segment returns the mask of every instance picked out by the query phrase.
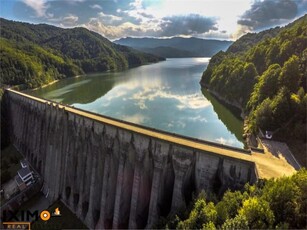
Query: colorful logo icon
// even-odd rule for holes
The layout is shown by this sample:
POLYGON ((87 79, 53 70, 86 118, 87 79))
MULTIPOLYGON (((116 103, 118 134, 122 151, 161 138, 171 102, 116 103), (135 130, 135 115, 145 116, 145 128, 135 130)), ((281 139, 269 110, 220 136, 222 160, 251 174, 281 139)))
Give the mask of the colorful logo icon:
POLYGON ((49 211, 45 210, 40 213, 40 218, 44 221, 48 221, 49 220, 51 216, 49 211))
POLYGON ((60 209, 57 207, 53 213, 53 214, 51 215, 56 217, 57 216, 61 216, 60 209))

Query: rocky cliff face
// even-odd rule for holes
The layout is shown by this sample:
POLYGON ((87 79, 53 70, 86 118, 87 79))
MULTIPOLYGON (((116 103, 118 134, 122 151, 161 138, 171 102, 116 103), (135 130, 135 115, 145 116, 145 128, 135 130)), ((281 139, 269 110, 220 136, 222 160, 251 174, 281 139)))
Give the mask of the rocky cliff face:
POLYGON ((92 114, 81 111, 20 94, 13 91, 7 91, 4 98, 7 105, 5 109, 10 118, 10 139, 19 151, 25 155, 32 164, 44 178, 44 190, 51 202, 60 199, 82 220, 91 228, 140 228, 151 227, 157 220, 159 216, 174 212, 187 205, 193 192, 208 191, 221 192, 228 188, 240 188, 247 182, 254 182, 256 179, 254 163, 211 153, 170 142, 157 138, 128 130, 123 127, 111 125, 93 117, 92 114))

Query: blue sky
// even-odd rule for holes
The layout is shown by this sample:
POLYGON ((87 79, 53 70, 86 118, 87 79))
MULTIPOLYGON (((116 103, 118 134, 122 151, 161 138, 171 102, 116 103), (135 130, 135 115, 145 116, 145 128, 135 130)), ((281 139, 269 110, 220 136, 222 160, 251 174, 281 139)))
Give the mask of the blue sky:
POLYGON ((45 23, 66 28, 81 26, 97 32, 111 40, 127 36, 136 37, 171 37, 175 36, 226 39, 236 39, 244 33, 258 31, 279 25, 284 25, 307 13, 307 0, 0 0, 0 17, 13 20, 34 23, 45 23))

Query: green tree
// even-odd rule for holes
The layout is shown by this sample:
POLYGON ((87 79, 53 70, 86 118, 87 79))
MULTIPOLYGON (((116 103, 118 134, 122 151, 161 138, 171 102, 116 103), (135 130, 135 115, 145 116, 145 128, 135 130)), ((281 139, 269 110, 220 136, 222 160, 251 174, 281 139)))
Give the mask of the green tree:
POLYGON ((302 168, 304 169, 301 169, 295 174, 291 178, 299 189, 300 192, 298 197, 297 198, 297 206, 296 211, 297 211, 294 222, 290 223, 292 228, 294 228, 307 229, 307 192, 306 194, 307 188, 307 168, 302 168))
POLYGON ((243 206, 242 207, 239 211, 239 215, 244 216, 248 222, 248 226, 253 229, 257 229, 272 228, 272 227, 274 223, 274 214, 270 207, 269 203, 265 200, 257 197, 251 197, 243 202, 243 206))
MULTIPOLYGON (((296 219, 299 215, 299 209, 301 204, 298 203, 299 199, 304 194, 300 193, 303 192, 297 185, 294 180, 290 177, 286 177, 276 180, 269 180, 266 184, 263 190, 263 199, 268 202, 271 208, 274 213, 276 223, 286 222, 291 225, 289 226, 294 228, 299 227, 295 225, 296 219)), ((297 179, 301 182, 307 182, 306 175, 304 175, 305 179, 297 179)), ((303 188, 307 186, 301 185, 303 188)))
POLYGON ((242 106, 245 107, 250 97, 253 90, 253 88, 256 82, 256 79, 258 75, 256 68, 254 64, 250 62, 244 64, 244 71, 242 77, 240 88, 244 88, 246 90, 241 90, 239 91, 241 95, 242 99, 242 106))
POLYGON ((269 66, 275 63, 279 63, 279 59, 280 59, 279 55, 280 51, 280 44, 277 38, 270 40, 270 45, 267 51, 265 56, 266 60, 266 66, 269 66))
POLYGON ((221 227, 222 230, 237 229, 250 229, 248 221, 245 215, 238 215, 233 218, 227 219, 221 227))
POLYGON ((270 65, 268 69, 263 73, 259 79, 257 84, 255 86, 254 90, 252 94, 249 102, 249 106, 250 108, 254 108, 258 105, 265 99, 269 97, 270 98, 271 98, 277 93, 278 89, 278 78, 281 72, 281 68, 279 64, 272 64, 274 65, 270 65))
POLYGON ((256 67, 258 73, 261 74, 265 71, 266 67, 266 63, 265 59, 266 55, 265 56, 266 51, 266 47, 264 44, 260 44, 251 49, 247 55, 246 60, 249 62, 253 62, 256 67))
POLYGON ((271 129, 275 128, 273 118, 273 112, 271 107, 271 103, 272 103, 271 99, 267 98, 258 106, 254 112, 250 114, 252 121, 255 117, 255 123, 256 127, 255 128, 259 127, 263 129, 269 130, 273 130, 271 129))
POLYGON ((257 229, 268 228, 285 229, 289 228, 296 229, 307 229, 307 169, 301 169, 292 176, 275 179, 265 180, 259 180, 253 185, 245 184, 243 192, 237 191, 235 192, 227 191, 221 200, 217 202, 216 206, 211 202, 207 204, 204 196, 200 196, 195 202, 192 210, 189 215, 178 217, 177 215, 166 224, 172 228, 181 229, 257 229))
POLYGON ((221 224, 230 218, 234 218, 238 213, 239 208, 242 206, 242 202, 244 197, 242 193, 239 191, 232 192, 229 190, 227 191, 226 191, 222 199, 216 206, 217 213, 218 217, 218 223, 221 224))
POLYGON ((279 55, 281 60, 280 63, 283 63, 290 58, 292 53, 293 53, 293 49, 292 42, 288 41, 290 40, 285 40, 287 41, 284 41, 280 47, 280 51, 279 55))
POLYGON ((290 102, 290 95, 288 89, 284 87, 282 87, 279 91, 278 93, 273 99, 271 103, 272 112, 273 116, 274 122, 276 126, 275 128, 289 120, 290 117, 292 116, 291 111, 292 110, 290 102))
POLYGON ((204 225, 208 224, 208 226, 211 226, 215 224, 217 219, 217 212, 213 203, 211 202, 210 201, 207 205, 205 200, 206 199, 200 198, 195 203, 194 207, 190 213, 189 218, 183 221, 179 221, 177 228, 182 229, 201 229, 204 225))
POLYGON ((202 229, 205 230, 215 230, 216 228, 215 224, 214 223, 210 221, 211 222, 209 222, 205 224, 204 223, 202 229))
POLYGON ((292 92, 297 92, 298 89, 300 84, 301 79, 301 75, 299 69, 299 59, 296 55, 292 55, 285 63, 282 69, 282 71, 279 77, 279 85, 282 87, 286 87, 292 92))

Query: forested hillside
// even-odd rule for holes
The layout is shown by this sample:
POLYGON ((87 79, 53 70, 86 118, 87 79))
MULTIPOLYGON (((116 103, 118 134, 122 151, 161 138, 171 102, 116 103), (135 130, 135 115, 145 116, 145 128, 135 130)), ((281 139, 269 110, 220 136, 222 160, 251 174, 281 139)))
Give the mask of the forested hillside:
POLYGON ((307 14, 305 16, 290 24, 285 27, 272 29, 256 34, 247 34, 232 44, 226 52, 220 52, 213 56, 206 71, 203 73, 201 84, 217 94, 224 99, 236 105, 242 109, 247 116, 246 120, 248 125, 244 128, 246 133, 257 133, 259 129, 273 131, 275 138, 285 140, 299 140, 306 143, 306 110, 307 98, 306 89, 307 67, 307 14))
POLYGON ((161 55, 159 56, 170 58, 193 57, 210 57, 216 53, 221 50, 226 50, 232 42, 224 40, 202 39, 193 37, 189 38, 176 37, 163 39, 161 38, 134 38, 128 37, 113 41, 117 44, 128 46, 143 51, 156 55, 161 55))
POLYGON ((200 56, 198 55, 193 52, 185 50, 173 48, 174 47, 170 47, 158 46, 160 47, 150 48, 134 48, 137 49, 140 51, 163 57, 168 58, 180 58, 192 57, 196 57, 200 56))
POLYGON ((0 84, 13 85, 23 85, 28 88, 34 88, 50 82, 57 79, 74 76, 85 73, 121 70, 127 68, 141 65, 147 63, 160 61, 164 59, 158 57, 140 52, 127 47, 115 44, 98 34, 83 28, 64 29, 48 25, 42 24, 36 25, 25 23, 9 21, 1 18, 0 21, 1 34, 0 41, 0 49, 1 53, 0 60, 0 84))
POLYGON ((258 181, 255 185, 246 184, 244 191, 226 191, 220 200, 215 195, 209 194, 201 194, 195 201, 192 207, 188 207, 188 209, 166 219, 161 218, 156 228, 161 229, 226 229, 307 229, 307 196, 306 192, 307 186, 307 173, 306 169, 302 169, 290 177, 285 177, 277 179, 263 180, 258 181))

